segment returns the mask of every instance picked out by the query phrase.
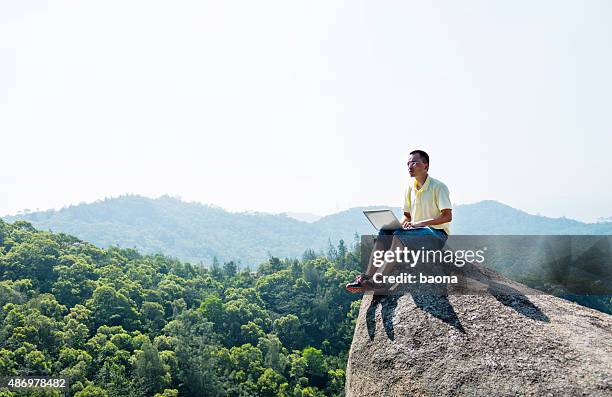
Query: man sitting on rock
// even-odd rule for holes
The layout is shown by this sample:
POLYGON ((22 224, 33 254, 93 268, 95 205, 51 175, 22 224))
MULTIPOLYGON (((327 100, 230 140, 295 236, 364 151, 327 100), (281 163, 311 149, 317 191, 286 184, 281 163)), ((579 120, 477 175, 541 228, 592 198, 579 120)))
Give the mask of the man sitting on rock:
MULTIPOLYGON (((405 246, 412 249, 419 249, 424 238, 428 241, 428 249, 442 249, 446 242, 449 232, 449 226, 452 219, 452 207, 447 186, 443 183, 429 176, 429 157, 427 153, 421 150, 413 150, 410 154, 407 164, 410 176, 414 178, 413 183, 409 185, 406 191, 403 208, 403 216, 400 222, 403 228, 394 230, 380 231, 372 252, 379 251, 393 250, 397 247, 405 246)), ((352 282, 346 284, 346 290, 356 293, 377 288, 372 278, 377 269, 373 264, 373 256, 372 254, 365 273, 360 275, 352 282)), ((395 263, 385 263, 381 269, 384 274, 388 274, 395 263)))

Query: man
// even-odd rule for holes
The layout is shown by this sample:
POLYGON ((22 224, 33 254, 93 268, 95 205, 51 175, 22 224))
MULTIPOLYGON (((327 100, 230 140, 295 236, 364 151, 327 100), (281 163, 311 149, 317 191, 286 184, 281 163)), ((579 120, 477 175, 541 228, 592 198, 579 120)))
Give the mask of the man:
MULTIPOLYGON (((403 208, 403 215, 400 223, 403 228, 391 231, 380 231, 372 252, 391 249, 404 245, 409 248, 417 249, 421 247, 412 247, 415 241, 419 241, 419 246, 425 237, 431 245, 429 249, 442 249, 448 237, 450 223, 452 219, 452 207, 449 195, 449 191, 445 184, 429 176, 429 155, 421 150, 413 150, 410 154, 407 164, 410 176, 414 178, 406 191, 403 208), (386 238, 382 236, 392 236, 392 240, 386 238)), ((373 287, 372 277, 377 269, 373 264, 373 254, 365 273, 360 275, 352 282, 346 285, 346 289, 350 292, 362 292, 368 287, 373 287)), ((383 266, 384 272, 388 273, 394 264, 390 263, 383 266)))

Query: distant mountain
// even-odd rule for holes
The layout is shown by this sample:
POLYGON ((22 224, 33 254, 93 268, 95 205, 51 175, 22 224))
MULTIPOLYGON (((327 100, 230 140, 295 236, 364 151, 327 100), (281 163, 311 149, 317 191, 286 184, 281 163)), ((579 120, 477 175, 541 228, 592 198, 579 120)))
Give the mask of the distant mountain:
POLYGON ((457 206, 453 221, 453 234, 472 234, 483 235, 490 234, 513 235, 561 235, 612 234, 612 224, 585 223, 563 217, 559 218, 553 218, 537 215, 532 215, 493 200, 487 200, 473 204, 457 206))
MULTIPOLYGON (((29 213, 5 217, 5 221, 25 220, 32 223, 36 228, 71 234, 104 247, 115 245, 123 247, 133 247, 148 253, 158 252, 192 262, 210 264, 215 256, 220 260, 238 260, 244 265, 254 266, 272 255, 282 257, 300 257, 305 249, 326 250, 330 240, 335 243, 342 238, 348 244, 353 242, 355 234, 371 234, 376 231, 362 214, 363 208, 354 208, 324 217, 312 223, 297 220, 285 214, 247 213, 232 213, 215 206, 184 202, 176 198, 165 196, 155 199, 132 195, 128 195, 87 204, 72 206, 63 209, 29 213)), ((452 234, 612 234, 612 223, 588 224, 564 218, 553 218, 531 215, 495 201, 484 201, 473 204, 456 206, 453 212, 452 234)), ((400 208, 392 208, 400 216, 400 208)), ((366 207, 379 208, 386 206, 366 207)))
MULTIPOLYGON (((453 211, 453 220, 451 224, 451 234, 483 235, 583 235, 587 234, 602 235, 612 234, 612 223, 585 223, 565 218, 552 218, 536 215, 532 215, 493 200, 487 200, 472 204, 456 205, 453 211)), ((323 218, 315 224, 338 235, 347 235, 351 229, 361 234, 372 233, 375 231, 362 214, 363 209, 384 208, 391 208, 399 218, 402 210, 398 207, 381 206, 375 206, 349 209, 323 218)))
POLYGON ((275 215, 260 213, 230 213, 218 207, 196 203, 189 203, 167 196, 154 199, 130 195, 87 204, 82 204, 62 209, 25 214, 4 218, 9 222, 19 219, 27 220, 39 228, 68 233, 101 246, 118 245, 122 247, 133 247, 148 253, 159 252, 188 261, 209 264, 215 256, 222 260, 234 259, 253 265, 265 260, 269 253, 280 257, 301 255, 305 247, 321 247, 328 239, 322 237, 306 223, 291 218, 285 215, 275 215))
POLYGON ((294 219, 305 222, 312 223, 322 218, 322 216, 320 215, 308 213, 290 212, 283 213, 293 219, 294 219))

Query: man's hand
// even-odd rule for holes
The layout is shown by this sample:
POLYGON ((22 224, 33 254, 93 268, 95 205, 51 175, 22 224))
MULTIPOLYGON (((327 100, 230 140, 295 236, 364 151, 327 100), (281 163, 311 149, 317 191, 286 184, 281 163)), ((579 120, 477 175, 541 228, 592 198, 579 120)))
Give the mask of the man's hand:
POLYGON ((407 217, 405 213, 402 219, 402 227, 405 229, 420 227, 425 227, 429 226, 438 225, 452 221, 452 209, 443 209, 438 217, 431 219, 422 220, 418 222, 412 222, 409 216, 407 217))
POLYGON ((405 212, 400 221, 400 223, 403 229, 408 229, 411 222, 410 216, 409 215, 407 216, 405 212))
POLYGON ((411 217, 408 215, 404 214, 404 215, 400 221, 401 225, 403 229, 407 229, 424 226, 424 221, 418 222, 412 222, 411 217))

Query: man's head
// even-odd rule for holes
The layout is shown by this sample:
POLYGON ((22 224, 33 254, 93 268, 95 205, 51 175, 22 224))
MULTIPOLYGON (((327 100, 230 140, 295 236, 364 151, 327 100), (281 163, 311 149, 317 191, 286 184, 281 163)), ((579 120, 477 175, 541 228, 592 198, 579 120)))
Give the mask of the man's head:
POLYGON ((429 155, 425 152, 421 150, 415 150, 410 153, 407 165, 408 165, 409 172, 411 177, 419 178, 423 177, 428 174, 429 164, 429 155))

